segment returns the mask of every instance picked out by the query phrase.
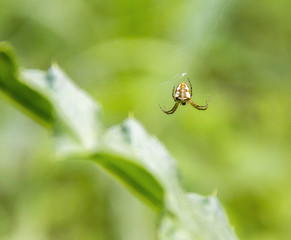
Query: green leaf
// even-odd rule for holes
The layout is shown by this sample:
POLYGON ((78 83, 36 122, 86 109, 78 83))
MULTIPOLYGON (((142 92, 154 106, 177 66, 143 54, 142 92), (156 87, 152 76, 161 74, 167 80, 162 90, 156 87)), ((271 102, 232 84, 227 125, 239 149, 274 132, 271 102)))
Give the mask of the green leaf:
POLYGON ((0 42, 0 88, 9 98, 15 102, 27 113, 34 119, 38 121, 42 124, 46 126, 52 126, 54 122, 54 118, 51 104, 46 98, 36 91, 35 91, 25 84, 21 82, 21 78, 19 73, 14 54, 13 55, 12 47, 6 42, 0 42))
MULTIPOLYGON (((56 152, 59 158, 66 158, 75 156, 74 158, 91 160, 97 163, 116 177, 156 210, 161 210, 163 205, 163 189, 153 175, 129 157, 125 158, 115 154, 110 150, 104 153, 105 146, 102 142, 104 132, 101 120, 101 107, 84 92, 75 85, 63 72, 57 65, 53 65, 48 72, 39 70, 25 69, 18 73, 21 77, 13 79, 13 85, 8 89, 16 94, 11 96, 17 99, 20 104, 27 109, 32 111, 31 106, 21 98, 24 91, 17 93, 17 86, 22 86, 32 94, 27 96, 28 100, 34 99, 34 94, 38 95, 40 99, 45 99, 51 108, 50 111, 54 117, 53 126, 56 152), (86 157, 79 157, 85 153, 86 157)), ((11 75, 18 70, 15 64, 3 65, 3 70, 7 75, 11 75)), ((11 48, 9 46, 9 54, 6 59, 7 62, 12 63, 14 60, 11 48)), ((6 78, 1 78, 0 83, 5 83, 6 78)), ((1 89, 6 93, 8 88, 1 89)))
POLYGON ((98 153, 85 157, 80 157, 76 159, 85 159, 93 161, 105 169, 113 175, 116 176, 119 181, 123 183, 131 190, 154 209, 157 211, 162 211, 164 204, 164 190, 163 188, 154 176, 141 165, 137 163, 134 159, 127 157, 123 157, 119 155, 115 155, 111 153, 98 153))

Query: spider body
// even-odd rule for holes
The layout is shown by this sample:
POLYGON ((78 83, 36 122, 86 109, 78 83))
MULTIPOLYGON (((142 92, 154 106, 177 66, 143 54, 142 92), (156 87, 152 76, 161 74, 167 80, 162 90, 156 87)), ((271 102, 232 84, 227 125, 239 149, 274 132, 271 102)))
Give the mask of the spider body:
POLYGON ((191 100, 192 96, 192 86, 190 80, 188 79, 189 84, 190 88, 189 88, 187 84, 183 82, 184 83, 179 84, 176 90, 174 85, 172 92, 172 96, 175 102, 175 104, 171 110, 166 111, 165 108, 163 110, 160 105, 160 107, 163 112, 167 114, 173 114, 176 110, 178 108, 179 104, 186 105, 187 101, 189 103, 195 108, 199 110, 205 110, 209 107, 208 106, 210 99, 209 100, 204 106, 200 106, 196 104, 191 100))
POLYGON ((191 94, 189 88, 186 83, 183 83, 179 84, 175 92, 174 99, 176 102, 180 102, 182 105, 186 105, 187 101, 190 100, 191 100, 191 94))

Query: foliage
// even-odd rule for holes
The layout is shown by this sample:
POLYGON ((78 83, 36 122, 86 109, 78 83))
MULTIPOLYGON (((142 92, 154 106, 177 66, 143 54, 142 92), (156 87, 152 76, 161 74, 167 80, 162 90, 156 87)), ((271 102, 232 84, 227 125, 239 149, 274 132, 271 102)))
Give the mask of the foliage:
MULTIPOLYGON (((166 0, 154 1, 142 0, 134 2, 129 0, 107 1, 83 0, 52 1, 18 0, 0 0, 0 40, 10 41, 15 47, 20 64, 29 68, 48 69, 51 61, 57 60, 68 75, 83 89, 102 104, 102 131, 109 132, 108 128, 121 122, 128 116, 135 116, 149 133, 154 133, 177 160, 180 181, 186 191, 207 195, 217 188, 219 197, 237 234, 241 239, 256 240, 289 239, 291 234, 289 223, 291 219, 290 203, 291 199, 290 174, 291 113, 289 109, 291 89, 290 1, 214 0, 166 0), (158 105, 173 106, 171 94, 173 86, 184 80, 179 76, 186 71, 193 85, 193 100, 198 104, 203 104, 211 96, 211 102, 207 111, 199 112, 189 106, 179 108, 173 117, 161 112, 158 105)), ((64 146, 81 148, 78 136, 67 142, 74 132, 56 134, 55 126, 61 129, 67 125, 62 118, 56 125, 54 114, 40 118, 42 109, 53 107, 49 101, 31 101, 15 94, 13 98, 25 100, 35 108, 30 112, 18 104, 27 113, 45 127, 37 124, 4 99, 1 91, 0 104, 0 239, 48 239, 61 240, 65 239, 108 240, 144 240, 153 239, 156 234, 157 213, 129 191, 92 161, 59 161, 53 164, 55 157, 51 150, 57 139, 64 142, 64 146), (51 119, 52 124, 48 124, 41 119, 51 119)), ((26 84, 19 84, 18 89, 26 88, 26 84)), ((70 149, 62 148, 59 153, 70 149)))
POLYGON ((20 105, 47 125, 51 125, 54 130, 56 152, 59 158, 92 160, 101 166, 124 183, 139 196, 159 212, 163 212, 163 217, 160 224, 159 239, 232 239, 236 239, 220 206, 216 197, 203 198, 197 195, 187 195, 181 188, 174 160, 159 141, 148 135, 141 125, 135 119, 128 119, 122 124, 104 130, 100 117, 100 107, 84 92, 75 86, 61 70, 54 64, 47 73, 37 70, 25 70, 19 71, 10 47, 7 43, 0 43, 0 70, 1 74, 0 81, 2 90, 20 105))

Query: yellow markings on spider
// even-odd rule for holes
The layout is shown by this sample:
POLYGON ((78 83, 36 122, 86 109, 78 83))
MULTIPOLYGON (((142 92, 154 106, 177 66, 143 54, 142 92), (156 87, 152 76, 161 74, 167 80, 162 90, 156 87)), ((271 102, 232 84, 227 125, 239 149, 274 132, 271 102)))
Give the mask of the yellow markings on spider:
POLYGON ((190 88, 190 90, 187 84, 183 82, 184 83, 179 84, 175 91, 175 85, 173 88, 172 92, 172 96, 175 102, 175 104, 171 110, 166 111, 164 106, 164 109, 159 105, 162 111, 167 114, 173 114, 176 110, 178 108, 179 104, 186 105, 187 101, 189 103, 195 108, 199 110, 206 110, 210 101, 210 97, 209 99, 204 106, 200 106, 193 102, 191 98, 192 98, 192 86, 190 81, 188 77, 188 80, 190 88))

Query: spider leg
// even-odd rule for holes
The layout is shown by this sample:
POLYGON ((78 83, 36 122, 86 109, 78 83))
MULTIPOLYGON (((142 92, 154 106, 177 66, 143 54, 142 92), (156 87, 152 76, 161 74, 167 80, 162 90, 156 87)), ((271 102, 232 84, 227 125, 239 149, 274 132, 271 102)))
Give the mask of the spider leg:
POLYGON ((190 93, 192 97, 192 85, 189 78, 188 79, 188 80, 190 88, 190 93))
POLYGON ((199 110, 206 110, 208 107, 208 105, 210 101, 211 97, 210 97, 208 101, 207 100, 206 105, 202 106, 200 106, 196 104, 191 100, 188 100, 189 103, 195 108, 199 110))
POLYGON ((162 109, 163 108, 159 105, 161 110, 165 113, 168 114, 173 114, 175 112, 179 105, 179 102, 176 102, 172 109, 167 111, 164 109, 166 108, 162 109))
POLYGON ((172 91, 172 96, 175 101, 175 84, 172 91))

